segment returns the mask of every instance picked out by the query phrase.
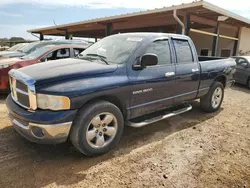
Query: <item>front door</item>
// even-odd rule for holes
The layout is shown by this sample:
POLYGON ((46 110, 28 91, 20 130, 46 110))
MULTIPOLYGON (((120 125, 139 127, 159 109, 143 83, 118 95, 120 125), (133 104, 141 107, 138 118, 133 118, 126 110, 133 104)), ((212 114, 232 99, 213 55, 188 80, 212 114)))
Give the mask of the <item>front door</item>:
POLYGON ((146 50, 145 53, 149 53, 156 54, 158 58, 158 64, 154 66, 149 66, 141 70, 133 70, 129 73, 129 77, 132 87, 132 99, 131 103, 130 112, 131 118, 136 117, 154 112, 159 110, 173 105, 173 89, 175 81, 175 66, 172 62, 170 49, 169 42, 166 38, 165 40, 158 40, 151 43, 146 50))

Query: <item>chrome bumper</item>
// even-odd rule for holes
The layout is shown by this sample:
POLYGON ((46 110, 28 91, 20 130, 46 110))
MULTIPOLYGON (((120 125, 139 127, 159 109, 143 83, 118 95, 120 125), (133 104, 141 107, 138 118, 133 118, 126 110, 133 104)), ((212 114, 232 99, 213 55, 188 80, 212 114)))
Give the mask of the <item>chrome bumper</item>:
POLYGON ((39 124, 30 122, 26 122, 19 120, 16 119, 9 114, 10 119, 13 124, 13 125, 17 132, 18 132, 24 137, 32 142, 50 144, 61 143, 66 141, 68 137, 72 123, 72 122, 61 123, 57 124, 39 124))

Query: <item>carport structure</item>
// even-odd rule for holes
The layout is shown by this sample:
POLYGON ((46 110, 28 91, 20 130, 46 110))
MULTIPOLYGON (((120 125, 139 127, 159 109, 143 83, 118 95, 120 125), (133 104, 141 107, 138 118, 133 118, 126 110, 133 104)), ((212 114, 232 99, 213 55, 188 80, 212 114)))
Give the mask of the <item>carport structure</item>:
MULTIPOLYGON (((71 36, 75 37, 98 38, 102 38, 111 34, 129 32, 161 32, 185 34, 190 36, 194 41, 196 46, 199 44, 203 36, 209 37, 209 45, 211 43, 211 47, 205 47, 211 51, 209 55, 217 56, 220 40, 230 41, 230 45, 232 49, 231 55, 235 55, 239 49, 239 41, 241 37, 241 32, 242 28, 250 28, 250 20, 219 7, 204 1, 197 1, 197 2, 162 8, 114 16, 94 19, 90 20, 67 24, 43 28, 30 30, 27 32, 40 34, 40 40, 44 40, 44 35, 63 36, 68 40, 71 36)), ((204 47, 197 48, 204 51, 204 47)), ((228 47, 229 42, 226 42, 228 47)))

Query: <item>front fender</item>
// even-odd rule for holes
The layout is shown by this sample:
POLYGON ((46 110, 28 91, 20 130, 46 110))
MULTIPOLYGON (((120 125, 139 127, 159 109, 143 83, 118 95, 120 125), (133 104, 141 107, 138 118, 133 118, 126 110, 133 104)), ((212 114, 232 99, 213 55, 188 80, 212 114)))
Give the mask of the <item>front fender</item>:
POLYGON ((43 85, 36 88, 37 93, 66 96, 70 98, 71 102, 71 109, 78 109, 84 104, 88 101, 105 96, 114 96, 125 103, 129 101, 129 93, 130 88, 129 85, 129 81, 126 75, 122 74, 110 75, 109 73, 104 75, 99 75, 98 77, 86 78, 80 78, 52 83, 49 85, 43 85))

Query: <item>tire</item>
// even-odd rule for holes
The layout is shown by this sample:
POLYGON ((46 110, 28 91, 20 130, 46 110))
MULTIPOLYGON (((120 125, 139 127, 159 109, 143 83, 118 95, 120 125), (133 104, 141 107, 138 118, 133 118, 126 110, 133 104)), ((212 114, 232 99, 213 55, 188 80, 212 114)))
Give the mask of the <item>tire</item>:
POLYGON ((73 145, 82 153, 88 156, 95 156, 103 154, 108 152, 115 147, 118 143, 120 139, 123 132, 124 122, 123 116, 119 108, 113 104, 109 102, 105 101, 97 101, 82 107, 78 112, 73 123, 72 128, 70 134, 70 139, 73 145))
POLYGON ((204 97, 200 98, 200 104, 202 109, 206 112, 213 112, 217 111, 220 107, 224 98, 224 85, 223 87, 222 83, 215 81, 211 87, 208 92, 204 97), (217 96, 219 96, 219 92, 220 93, 220 97, 217 96), (221 91, 221 94, 220 92, 217 91, 221 91))

